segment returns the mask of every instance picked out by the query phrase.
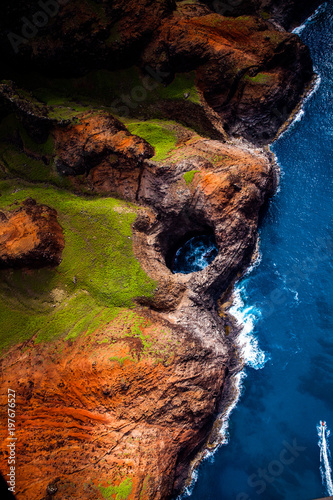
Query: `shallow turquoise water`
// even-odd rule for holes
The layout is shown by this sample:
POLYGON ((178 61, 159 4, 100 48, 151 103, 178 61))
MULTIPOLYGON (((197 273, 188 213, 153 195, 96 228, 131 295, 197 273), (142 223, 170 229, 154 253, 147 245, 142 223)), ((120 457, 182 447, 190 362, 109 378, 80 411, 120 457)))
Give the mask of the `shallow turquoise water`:
MULTIPOLYGON (((306 102, 303 115, 271 148, 276 154, 283 173, 279 191, 274 198, 260 230, 262 261, 237 287, 244 303, 238 307, 238 312, 255 320, 254 334, 265 354, 266 363, 261 369, 252 361, 246 370, 247 376, 243 383, 243 394, 230 419, 229 430, 229 444, 219 449, 214 458, 214 462, 206 461, 201 467, 191 500, 308 500, 327 495, 327 487, 320 474, 320 451, 316 426, 322 420, 326 420, 328 429, 333 429, 333 278, 332 261, 333 239, 332 222, 333 112, 333 5, 331 1, 301 32, 301 37, 310 47, 314 64, 321 77, 319 88, 306 102)), ((331 439, 326 432, 327 445, 331 439)))

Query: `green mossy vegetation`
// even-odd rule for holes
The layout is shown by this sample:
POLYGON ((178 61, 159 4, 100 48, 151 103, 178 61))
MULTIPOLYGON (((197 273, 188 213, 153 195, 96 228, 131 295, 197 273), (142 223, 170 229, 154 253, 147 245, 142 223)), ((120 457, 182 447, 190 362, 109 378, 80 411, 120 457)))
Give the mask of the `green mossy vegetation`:
POLYGON ((122 308, 130 308, 134 306, 133 298, 140 296, 152 297, 156 284, 143 271, 132 250, 132 225, 139 209, 132 204, 111 198, 84 198, 54 187, 41 185, 29 185, 24 181, 0 181, 0 210, 7 210, 29 197, 35 198, 38 203, 47 204, 57 210, 59 222, 64 231, 65 247, 61 264, 56 268, 48 268, 32 270, 1 270, 0 297, 0 315, 2 322, 0 333, 0 350, 13 344, 27 340, 34 336, 36 342, 49 341, 58 337, 75 338, 84 332, 93 332, 100 324, 112 321, 120 312, 122 308))
POLYGON ((56 171, 54 164, 54 141, 50 134, 44 143, 37 143, 28 133, 20 121, 16 118, 14 114, 10 114, 0 122, 0 179, 16 178, 18 177, 24 180, 36 182, 49 182, 61 187, 66 188, 70 186, 69 180, 65 177, 61 177, 56 171))
POLYGON ((236 19, 239 21, 247 22, 252 21, 252 17, 247 15, 241 15, 243 16, 238 16, 236 19))
POLYGON ((161 161, 165 159, 170 151, 174 148, 177 142, 177 134, 172 130, 170 130, 170 124, 172 127, 172 122, 165 122, 157 120, 150 120, 145 122, 139 121, 124 121, 129 131, 133 134, 143 138, 153 146, 155 150, 155 156, 151 159, 154 161, 161 161))
MULTIPOLYGON (((163 99, 168 100, 187 100, 198 105, 200 98, 195 83, 195 72, 177 74, 173 81, 167 86, 157 81, 148 75, 144 75, 137 67, 133 66, 126 69, 114 71, 102 70, 94 71, 82 77, 67 79, 48 79, 36 74, 27 75, 23 84, 31 90, 36 98, 47 105, 55 107, 54 112, 54 117, 63 116, 63 119, 70 119, 77 113, 90 109, 104 107, 120 115, 129 114, 134 117, 142 106, 157 103, 163 99), (189 94, 187 99, 185 99, 184 94, 189 94)), ((117 35, 116 31, 110 34, 111 40, 117 35)))
POLYGON ((130 361, 135 362, 135 361, 132 357, 128 356, 121 357, 114 356, 109 358, 109 360, 112 362, 118 362, 120 366, 124 366, 123 365, 125 361, 130 361))
POLYGON ((274 79, 274 75, 266 73, 261 73, 263 72, 259 73, 256 76, 252 77, 248 75, 245 75, 244 80, 251 83, 258 84, 262 85, 271 83, 274 79))
POLYGON ((50 166, 46 165, 41 161, 28 156, 12 144, 0 143, 0 161, 4 168, 0 174, 0 178, 5 179, 7 176, 12 177, 19 177, 23 179, 35 181, 44 181, 51 180, 52 174, 51 176, 50 166))
POLYGON ((138 315, 132 311, 130 311, 125 313, 125 319, 124 317, 125 324, 130 324, 130 332, 126 333, 126 336, 131 337, 140 338, 142 342, 143 347, 143 351, 147 353, 149 352, 152 346, 152 342, 149 335, 145 335, 141 329, 151 326, 150 322, 141 316, 138 315))
POLYGON ((260 17, 261 15, 262 19, 267 20, 270 18, 270 13, 266 11, 262 10, 260 12, 260 17))
POLYGON ((183 174, 183 177, 188 187, 193 181, 195 173, 200 173, 200 171, 198 170, 192 170, 183 174))
MULTIPOLYGON (((0 353, 13 345, 34 338, 34 342, 48 342, 61 338, 73 340, 84 333, 88 335, 104 324, 112 322, 118 315, 125 316, 120 320, 130 325, 130 335, 141 339, 144 352, 154 355, 152 343, 142 332, 142 319, 123 315, 124 308, 134 308, 134 298, 140 296, 153 297, 156 284, 144 272, 133 254, 131 226, 139 208, 128 203, 111 198, 80 197, 65 190, 71 188, 70 181, 57 173, 54 163, 55 157, 53 140, 50 135, 42 145, 35 141, 14 114, 10 114, 0 122, 0 210, 7 210, 12 205, 13 210, 22 201, 30 197, 57 210, 59 221, 63 229, 66 243, 61 264, 57 267, 31 270, 1 270, 0 297, 0 315, 2 322, 0 333, 0 353)), ((25 93, 26 98, 38 106, 49 105, 48 117, 76 121, 79 114, 104 109, 112 112, 113 101, 127 93, 131 96, 136 86, 142 89, 147 80, 136 67, 116 72, 98 71, 81 78, 67 80, 51 79, 29 74, 23 83, 33 94, 25 93)), ((124 122, 131 132, 144 138, 155 148, 155 161, 164 160, 175 147, 178 140, 177 123, 159 119, 144 121, 134 118, 123 118, 124 122)), ((145 103, 140 105, 152 104, 166 100, 185 100, 184 93, 188 94, 188 100, 198 104, 199 98, 194 81, 194 73, 177 75, 171 85, 165 86, 150 79, 145 103)), ((140 104, 134 100, 135 107, 140 104)))
POLYGON ((112 485, 105 487, 99 485, 99 489, 102 495, 105 500, 127 500, 127 499, 132 491, 133 482, 131 478, 127 478, 118 485, 120 486, 112 486, 112 485))
POLYGON ((160 85, 158 88, 158 94, 161 99, 174 100, 184 100, 184 95, 188 95, 187 100, 195 104, 200 104, 200 96, 196 87, 195 82, 195 72, 191 72, 189 73, 177 74, 174 79, 172 83, 167 86, 160 85))
POLYGON ((267 36, 271 42, 275 45, 277 45, 284 41, 285 39, 285 33, 283 32, 274 31, 270 31, 268 35, 267 36))

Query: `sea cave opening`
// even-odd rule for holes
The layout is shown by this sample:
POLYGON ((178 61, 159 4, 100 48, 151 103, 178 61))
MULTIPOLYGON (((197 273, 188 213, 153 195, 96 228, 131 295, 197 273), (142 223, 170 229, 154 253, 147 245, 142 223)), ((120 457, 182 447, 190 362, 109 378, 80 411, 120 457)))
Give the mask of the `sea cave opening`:
POLYGON ((167 267, 175 274, 181 273, 184 274, 188 274, 200 271, 212 263, 218 254, 218 249, 213 229, 207 226, 190 231, 186 231, 186 234, 178 235, 172 240, 165 257, 167 267))
POLYGON ((204 234, 192 237, 185 242, 176 252, 173 261, 171 269, 173 273, 177 273, 188 274, 193 272, 197 272, 203 269, 213 262, 218 253, 218 248, 215 239, 214 234, 204 234))

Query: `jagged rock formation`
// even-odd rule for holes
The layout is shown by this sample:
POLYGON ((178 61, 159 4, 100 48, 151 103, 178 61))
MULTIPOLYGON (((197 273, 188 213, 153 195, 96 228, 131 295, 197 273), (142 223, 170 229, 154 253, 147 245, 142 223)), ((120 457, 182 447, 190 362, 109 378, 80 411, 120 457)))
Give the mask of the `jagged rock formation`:
POLYGON ((49 497, 50 484, 57 484, 52 499, 72 498, 91 499, 113 498, 104 494, 111 485, 128 484, 128 495, 124 498, 161 499, 167 498, 182 485, 187 473, 189 461, 205 440, 221 404, 221 392, 228 369, 228 350, 219 335, 215 335, 211 346, 186 329, 191 325, 171 326, 156 314, 138 310, 142 337, 148 338, 156 350, 154 356, 140 339, 125 336, 132 323, 126 322, 126 315, 110 323, 108 327, 90 337, 88 344, 84 336, 77 342, 68 341, 61 344, 61 359, 51 346, 45 345, 33 346, 33 341, 11 351, 2 362, 2 368, 11 387, 16 387, 19 427, 17 432, 18 498, 40 499, 49 497))
POLYGON ((177 14, 163 23, 143 53, 143 65, 148 65, 165 73, 171 81, 175 73, 180 71, 196 69, 198 87, 207 103, 219 116, 227 133, 234 136, 240 136, 257 143, 269 142, 297 104, 302 93, 312 77, 312 65, 308 50, 296 35, 276 31, 271 24, 253 17, 226 18, 216 14, 190 16, 177 14))
POLYGON ((24 63, 40 71, 59 75, 82 74, 96 68, 104 67, 112 70, 137 64, 147 73, 152 74, 161 81, 170 83, 177 72, 196 70, 198 86, 207 105, 219 114, 226 131, 231 135, 242 136, 256 143, 269 143, 295 107, 313 75, 309 52, 297 36, 286 33, 282 28, 260 17, 261 7, 246 1, 247 10, 258 15, 232 18, 216 14, 199 2, 191 4, 169 0, 154 2, 147 0, 140 2, 103 2, 97 6, 92 2, 78 3, 74 0, 58 9, 57 15, 50 16, 42 10, 39 16, 52 21, 44 27, 36 28, 32 22, 36 8, 28 3, 7 9, 10 14, 0 42, 4 54, 11 54, 7 64, 7 77, 16 74, 24 63), (14 31, 21 29, 36 33, 23 39, 17 48, 12 39, 14 31), (17 12, 27 12, 24 23, 17 12), (13 26, 13 32, 9 31, 8 25, 13 26))
POLYGON ((127 199, 136 201, 136 192, 138 184, 143 160, 154 156, 154 149, 147 141, 130 133, 122 123, 107 113, 82 116, 78 124, 65 127, 57 127, 54 132, 56 153, 58 158, 56 164, 57 171, 62 175, 72 175, 75 184, 75 176, 82 174, 90 174, 89 179, 96 191, 111 194, 116 193, 127 199))
POLYGON ((0 268, 15 267, 41 267, 49 265, 59 265, 64 245, 64 238, 62 229, 57 221, 57 215, 56 211, 44 205, 39 205, 32 199, 27 199, 20 207, 13 211, 7 212, 0 212, 0 268))
POLYGON ((52 72, 79 73, 90 68, 111 65, 116 68, 125 64, 133 64, 146 41, 160 24, 161 20, 169 15, 175 7, 175 0, 143 0, 132 2, 124 0, 109 1, 105 0, 101 2, 72 0, 68 1, 46 0, 37 4, 33 1, 19 1, 14 4, 5 0, 3 8, 6 15, 2 17, 0 46, 3 51, 7 67, 15 69, 21 64, 27 67, 32 64, 36 68, 52 72))

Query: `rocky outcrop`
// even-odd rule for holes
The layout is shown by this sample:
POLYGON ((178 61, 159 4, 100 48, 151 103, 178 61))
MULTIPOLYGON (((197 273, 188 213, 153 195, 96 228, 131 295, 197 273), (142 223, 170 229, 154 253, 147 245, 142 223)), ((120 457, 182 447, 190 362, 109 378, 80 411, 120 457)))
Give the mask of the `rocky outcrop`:
POLYGON ((233 136, 241 136, 255 143, 266 143, 270 141, 295 107, 313 75, 312 65, 308 49, 297 36, 278 31, 269 23, 254 17, 241 17, 233 19, 210 13, 198 16, 189 16, 185 14, 177 15, 162 24, 143 54, 143 66, 148 65, 163 72, 171 82, 176 72, 196 69, 198 87, 207 103, 220 117, 226 132, 233 136))
POLYGON ((286 29, 290 29, 302 23, 322 2, 321 0, 233 0, 204 0, 202 1, 219 14, 227 16, 256 15, 261 18, 270 20, 278 23, 286 29))
POLYGON ((20 207, 13 211, 9 212, 0 212, 0 268, 15 267, 41 267, 50 265, 54 266, 59 264, 64 246, 64 238, 62 229, 57 220, 57 215, 56 211, 44 205, 37 205, 35 201, 31 199, 27 199, 20 207))
MULTIPOLYGON (((143 268, 159 284, 152 300, 140 299, 141 306, 132 311, 123 311, 115 318, 111 316, 99 329, 74 341, 60 340, 50 344, 35 344, 34 339, 11 349, 2 360, 2 371, 8 384, 17 389, 18 416, 18 498, 36 500, 53 491, 52 498, 108 498, 125 488, 129 499, 155 500, 171 498, 181 491, 195 456, 208 441, 214 447, 220 438, 215 420, 226 410, 233 396, 233 375, 240 367, 232 336, 224 333, 237 332, 230 317, 218 308, 217 300, 250 263, 256 245, 258 213, 266 198, 274 191, 277 181, 274 166, 268 154, 245 143, 228 144, 190 136, 162 162, 143 161, 141 180, 131 186, 142 207, 133 228, 134 251, 143 268), (178 245, 192 233, 214 232, 220 254, 207 269, 189 275, 173 274, 167 266, 178 245)), ((86 127, 75 129, 73 137, 80 132, 81 139, 71 141, 72 135, 68 134, 69 142, 65 148, 68 160, 86 144, 86 127)), ((6 388, 0 403, 6 405, 6 388)), ((96 133, 96 148, 99 149, 99 137, 96 133)), ((101 131, 102 145, 106 138, 101 131)), ((7 457, 3 447, 3 461, 7 457)))
POLYGON ((55 148, 57 155, 56 168, 60 175, 72 176, 74 185, 78 186, 75 176, 88 173, 91 187, 99 193, 118 194, 127 199, 135 202, 137 189, 143 160, 154 156, 154 148, 142 138, 131 134, 123 124, 108 113, 82 115, 77 124, 72 124, 65 127, 56 127, 53 133, 55 140, 55 148))
MULTIPOLYGON (((54 346, 36 345, 31 341, 12 350, 1 362, 2 372, 6 378, 6 391, 2 385, 1 404, 6 404, 7 386, 16 388, 17 416, 17 498, 33 500, 44 498, 61 499, 67 498, 94 499, 113 498, 122 488, 127 485, 127 494, 120 498, 151 500, 170 498, 182 485, 187 474, 189 462, 204 442, 222 402, 221 395, 230 362, 227 346, 217 332, 212 334, 211 346, 191 332, 194 327, 170 325, 156 314, 140 310, 142 339, 128 336, 128 330, 134 326, 124 313, 103 330, 87 338, 84 334, 78 342, 63 341, 54 346)), ((2 439, 1 451, 6 455, 6 439, 2 439)))
POLYGON ((4 117, 9 112, 14 113, 20 120, 33 138, 38 142, 44 142, 46 141, 52 127, 57 122, 49 117, 49 108, 39 101, 30 93, 22 89, 18 89, 14 82, 9 81, 0 84, 0 109, 3 109, 4 117))
MULTIPOLYGON (((47 74, 59 75, 82 74, 97 68, 117 69, 135 64, 148 74, 154 74, 159 81, 170 83, 177 72, 196 70, 198 86, 207 105, 218 114, 227 133, 234 136, 240 136, 259 144, 270 142, 295 107, 313 75, 309 52, 296 35, 287 34, 281 26, 269 21, 270 14, 260 16, 265 8, 259 1, 243 2, 239 9, 251 15, 233 18, 224 16, 215 3, 208 5, 218 13, 214 13, 204 3, 196 2, 189 4, 170 0, 131 2, 84 2, 79 5, 73 0, 65 5, 57 8, 57 13, 51 16, 42 9, 36 17, 35 5, 28 2, 7 9, 8 17, 0 46, 8 46, 2 53, 11 55, 5 64, 7 78, 21 70, 24 64, 47 74), (32 24, 43 18, 53 21, 39 28, 32 24), (14 29, 29 32, 30 36, 8 30, 12 24, 14 29), (20 9, 27 14, 24 18, 18 16, 20 9), (15 47, 8 50, 10 44, 15 47), (11 68, 14 64, 15 73, 11 68)), ((271 20, 281 18, 278 13, 287 12, 285 20, 297 18, 296 2, 285 12, 286 2, 270 2, 266 9, 273 12, 271 20)))
POLYGON ((175 150, 174 155, 169 158, 170 164, 157 167, 150 165, 143 172, 138 198, 140 202, 153 208, 158 215, 156 220, 142 222, 139 217, 134 227, 136 229, 134 242, 137 253, 143 266, 151 276, 163 282, 163 286, 155 296, 153 307, 160 309, 168 309, 170 298, 180 293, 179 300, 188 303, 205 304, 209 308, 213 308, 215 301, 237 276, 248 266, 257 242, 257 227, 259 210, 269 196, 273 194, 277 184, 277 173, 269 157, 264 151, 252 149, 246 144, 228 145, 215 141, 200 139, 175 150), (179 246, 194 234, 214 234, 219 250, 219 255, 209 267, 200 272, 189 275, 174 274, 167 268, 179 246), (186 181, 186 175, 190 172, 193 177, 190 183, 186 181), (182 157, 187 159, 179 161, 182 157))
POLYGON ((34 68, 50 74, 79 74, 93 68, 104 66, 115 68, 133 63, 144 45, 164 17, 168 16, 175 6, 174 0, 144 0, 136 1, 116 0, 111 2, 104 0, 102 2, 73 0, 68 1, 47 0, 37 3, 33 0, 12 2, 5 0, 3 6, 5 15, 1 18, 0 45, 4 64, 13 71, 34 68))

